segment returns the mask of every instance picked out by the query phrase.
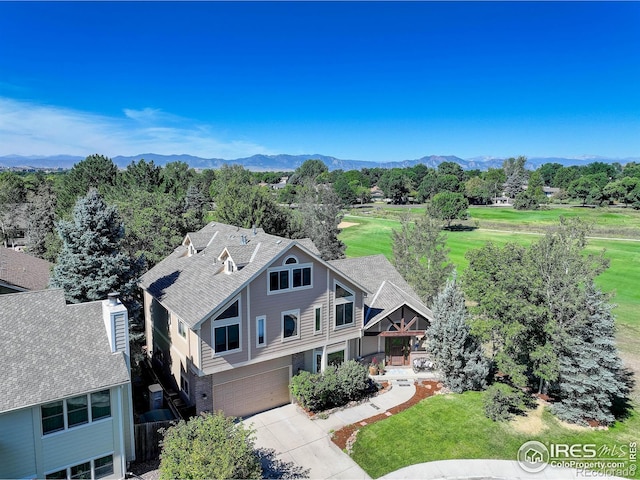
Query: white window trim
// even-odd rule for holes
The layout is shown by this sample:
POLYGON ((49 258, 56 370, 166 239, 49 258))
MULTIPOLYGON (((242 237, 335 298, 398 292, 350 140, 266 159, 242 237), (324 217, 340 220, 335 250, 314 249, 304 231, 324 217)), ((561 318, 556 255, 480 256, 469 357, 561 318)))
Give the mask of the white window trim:
MULTIPOLYGON (((94 424, 113 420, 113 407, 110 389, 103 389, 84 394, 76 395, 59 400, 49 402, 39 405, 42 407, 48 404, 55 403, 62 400, 63 408, 63 428, 58 430, 45 433, 43 427, 42 408, 39 409, 40 417, 40 426, 41 436, 49 438, 66 432, 72 430, 80 429, 94 424), (87 422, 69 426, 68 415, 67 400, 78 397, 83 396, 87 397, 87 422), (105 390, 109 392, 109 398, 110 412, 109 416, 102 417, 94 420, 92 410, 91 395, 99 393, 105 390)), ((55 470, 54 471, 62 470, 61 469, 55 470)))
POLYGON ((178 336, 184 340, 187 343, 188 329, 185 322, 179 319, 178 318, 177 326, 178 336), (184 330, 184 335, 180 332, 181 328, 181 326, 184 330))
POLYGON ((256 316, 256 348, 263 348, 266 346, 267 342, 267 336, 266 327, 267 327, 266 320, 266 315, 256 316), (264 333, 264 342, 262 343, 259 342, 259 325, 260 321, 263 321, 264 329, 263 327, 264 333))
POLYGON ((267 289, 267 294, 272 295, 295 291, 304 290, 313 288, 313 263, 306 263, 304 264, 297 263, 269 268, 266 275, 267 289), (270 290, 270 281, 271 273, 276 272, 280 272, 283 271, 289 271, 288 280, 289 285, 287 289, 270 290), (296 287, 293 287, 293 269, 303 269, 305 268, 310 268, 310 284, 296 287))
POLYGON ((356 295, 352 288, 346 286, 342 283, 334 279, 334 284, 332 292, 334 297, 333 320, 333 330, 338 330, 351 327, 356 324, 356 308, 355 303, 356 299, 356 295), (336 310, 337 305, 341 305, 351 303, 353 304, 352 317, 352 321, 348 323, 344 323, 343 325, 337 325, 337 321, 336 310), (339 286, 347 291, 352 293, 352 300, 349 300, 350 297, 346 297, 336 298, 335 294, 336 286, 339 286))
POLYGON ((229 302, 219 311, 218 315, 220 315, 226 311, 233 303, 238 302, 238 315, 239 316, 221 320, 216 320, 212 317, 211 324, 211 339, 212 357, 219 357, 231 354, 242 352, 243 348, 242 321, 242 300, 240 296, 238 296, 229 302), (230 326, 238 323, 239 329, 239 348, 231 350, 226 350, 222 352, 215 352, 215 329, 217 328, 230 326))
POLYGON ((300 326, 301 328, 300 310, 298 309, 289 310, 281 312, 281 335, 282 342, 285 342, 298 339, 300 338, 300 326), (296 335, 294 335, 287 337, 284 336, 284 317, 289 314, 292 314, 296 316, 297 320, 296 329, 296 335))
POLYGON ((86 460, 71 463, 64 466, 47 471, 44 475, 49 475, 57 472, 62 470, 66 470, 67 478, 70 478, 70 469, 75 466, 85 463, 89 462, 91 467, 91 478, 94 479, 95 477, 95 461, 102 458, 112 455, 112 463, 115 474, 116 470, 116 458, 115 451, 111 451, 111 452, 96 456, 86 460))
POLYGON ((299 262, 298 258, 294 255, 289 255, 283 260, 282 265, 287 267, 291 265, 298 265, 299 263, 299 262), (295 262, 291 263, 286 263, 291 259, 295 260, 295 262))
POLYGON ((322 334, 323 330, 323 310, 322 305, 314 305, 313 310, 313 321, 314 335, 318 335, 322 334), (320 309, 320 328, 316 330, 316 311, 320 309))

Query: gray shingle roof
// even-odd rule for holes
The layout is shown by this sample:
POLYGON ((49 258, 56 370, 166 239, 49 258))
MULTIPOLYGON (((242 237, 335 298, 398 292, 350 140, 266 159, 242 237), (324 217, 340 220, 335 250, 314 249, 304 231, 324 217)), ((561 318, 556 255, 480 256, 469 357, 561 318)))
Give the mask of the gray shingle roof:
POLYGON ((0 247, 0 282, 15 286, 20 289, 29 290, 41 290, 47 288, 50 274, 51 263, 45 260, 8 248, 0 247))
POLYGON ((0 363, 5 371, 0 398, 0 412, 31 406, 66 397, 110 387, 128 382, 129 377, 123 354, 111 352, 103 319, 101 301, 66 306, 62 289, 4 295, 0 295, 0 363))
POLYGON ((366 287, 369 291, 374 292, 372 296, 367 297, 365 303, 369 309, 368 318, 364 321, 367 326, 373 325, 393 311, 406 304, 429 320, 433 320, 433 313, 421 300, 412 288, 387 259, 383 254, 377 255, 336 260, 329 262, 339 270, 366 287))
MULTIPOLYGON (((177 315, 188 325, 193 328, 248 282, 278 256, 296 244, 301 245, 317 255, 317 248, 307 239, 293 240, 270 235, 258 228, 254 235, 253 230, 212 222, 197 233, 209 235, 211 240, 208 246, 196 254, 189 256, 185 246, 180 247, 142 276, 140 285, 165 306, 177 315), (217 258, 228 247, 244 259, 250 253, 250 262, 243 268, 230 274, 224 274, 223 265, 217 258), (247 244, 241 246, 241 236, 246 236, 247 244)), ((234 262, 241 263, 236 258, 232 256, 234 262)))

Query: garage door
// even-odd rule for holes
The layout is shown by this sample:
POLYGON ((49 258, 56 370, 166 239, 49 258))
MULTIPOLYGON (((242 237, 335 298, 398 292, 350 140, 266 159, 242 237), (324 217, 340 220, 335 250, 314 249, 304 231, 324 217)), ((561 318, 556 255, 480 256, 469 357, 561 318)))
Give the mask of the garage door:
POLYGON ((214 411, 222 410, 226 415, 240 417, 244 417, 255 413, 286 404, 290 402, 289 391, 289 366, 218 385, 213 387, 214 411))

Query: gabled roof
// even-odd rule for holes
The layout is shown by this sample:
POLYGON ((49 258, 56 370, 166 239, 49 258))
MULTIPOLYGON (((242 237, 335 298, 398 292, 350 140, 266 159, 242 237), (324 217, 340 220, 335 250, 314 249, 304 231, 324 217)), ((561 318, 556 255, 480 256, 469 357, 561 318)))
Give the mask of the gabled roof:
POLYGON ((42 291, 0 295, 0 363, 5 371, 0 398, 0 412, 37 405, 62 398, 99 390, 130 382, 123 352, 112 354, 103 319, 101 301, 66 306, 63 289, 52 289, 42 291))
POLYGON ((15 286, 19 290, 41 290, 47 288, 49 281, 50 271, 52 264, 45 260, 8 248, 0 247, 0 284, 4 283, 9 286, 15 286))
POLYGON ((212 222, 198 232, 199 238, 209 237, 207 247, 189 257, 186 246, 181 246, 141 277, 140 286, 146 290, 166 307, 180 317, 190 328, 194 329, 232 296, 236 295, 239 291, 277 258, 295 245, 313 255, 318 255, 318 250, 309 239, 292 240, 268 234, 261 229, 246 229, 220 223, 212 222), (226 249, 236 264, 247 262, 244 268, 228 274, 223 273, 223 264, 218 257, 226 249))
POLYGON ((329 262, 348 276, 361 283, 371 292, 375 292, 373 296, 368 298, 366 303, 367 311, 365 322, 365 328, 370 327, 403 306, 406 305, 428 320, 433 320, 433 313, 421 300, 412 288, 387 259, 383 254, 370 256, 344 259, 329 262))

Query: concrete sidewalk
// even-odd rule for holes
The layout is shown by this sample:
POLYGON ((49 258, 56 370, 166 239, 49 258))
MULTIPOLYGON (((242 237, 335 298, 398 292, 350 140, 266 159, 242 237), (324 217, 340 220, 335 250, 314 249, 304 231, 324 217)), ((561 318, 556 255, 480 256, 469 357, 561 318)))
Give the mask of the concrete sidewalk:
POLYGON ((383 413, 389 409, 410 400, 416 392, 416 388, 412 379, 408 380, 400 379, 402 380, 390 380, 391 385, 391 389, 384 393, 371 398, 368 402, 331 413, 327 418, 313 420, 326 431, 337 430, 347 425, 359 422, 376 415, 383 413))
POLYGON ((559 468, 548 466, 539 473, 526 473, 519 465, 517 461, 484 459, 468 460, 448 460, 431 462, 412 465, 390 473, 379 478, 389 480, 398 480, 405 479, 410 480, 475 479, 536 480, 562 480, 587 478, 591 477, 624 480, 618 477, 604 476, 596 472, 582 472, 575 469, 559 468))

